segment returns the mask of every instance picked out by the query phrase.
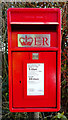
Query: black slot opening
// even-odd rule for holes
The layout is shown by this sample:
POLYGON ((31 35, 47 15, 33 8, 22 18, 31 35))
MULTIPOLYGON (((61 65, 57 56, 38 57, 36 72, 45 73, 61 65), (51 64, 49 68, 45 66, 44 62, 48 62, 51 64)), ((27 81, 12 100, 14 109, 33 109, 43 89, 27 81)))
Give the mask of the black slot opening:
POLYGON ((36 24, 32 25, 24 25, 18 24, 14 24, 11 26, 13 32, 14 31, 57 31, 57 25, 43 25, 45 24, 39 25, 34 25, 36 24))

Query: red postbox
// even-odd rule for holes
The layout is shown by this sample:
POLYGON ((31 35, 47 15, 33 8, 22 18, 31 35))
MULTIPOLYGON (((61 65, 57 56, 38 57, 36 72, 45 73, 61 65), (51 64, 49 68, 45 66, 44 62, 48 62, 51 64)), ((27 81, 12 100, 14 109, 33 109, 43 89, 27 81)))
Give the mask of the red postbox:
POLYGON ((58 111, 60 108, 60 79, 61 59, 61 20, 60 9, 56 8, 46 8, 48 9, 42 8, 11 8, 9 9, 8 10, 8 56, 8 60, 9 68, 8 66, 9 76, 9 105, 10 111, 15 112, 43 112, 48 111, 46 112, 58 111))

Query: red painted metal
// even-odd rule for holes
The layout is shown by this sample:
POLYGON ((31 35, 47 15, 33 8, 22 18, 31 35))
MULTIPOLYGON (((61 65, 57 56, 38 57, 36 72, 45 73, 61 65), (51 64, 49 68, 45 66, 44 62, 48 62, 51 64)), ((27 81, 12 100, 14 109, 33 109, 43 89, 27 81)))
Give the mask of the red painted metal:
POLYGON ((46 8, 48 9, 40 8, 11 8, 7 10, 8 26, 8 62, 9 80, 9 108, 11 112, 53 112, 58 111, 60 108, 60 83, 61 57, 61 16, 60 9, 56 8, 46 8), (40 96, 42 95, 27 96, 27 63, 44 63, 44 95, 40 96), (18 47, 18 34, 50 34, 50 47, 18 47), (38 60, 34 60, 32 59, 32 55, 33 53, 37 53, 39 54, 39 58, 38 60))

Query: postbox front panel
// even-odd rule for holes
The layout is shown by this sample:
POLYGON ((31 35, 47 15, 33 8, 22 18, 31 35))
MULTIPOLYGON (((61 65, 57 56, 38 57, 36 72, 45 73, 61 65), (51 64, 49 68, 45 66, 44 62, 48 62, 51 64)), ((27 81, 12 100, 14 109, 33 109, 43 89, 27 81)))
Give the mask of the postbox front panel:
POLYGON ((43 112, 48 111, 46 112, 58 111, 60 108, 60 59, 61 61, 60 52, 60 40, 61 34, 60 29, 61 31, 60 18, 60 10, 57 8, 53 9, 27 8, 15 8, 17 9, 13 8, 8 10, 8 53, 9 69, 8 67, 9 73, 9 105, 10 111, 15 112, 43 112))
POLYGON ((57 100, 56 95, 56 71, 57 73, 56 68, 56 52, 28 52, 30 53, 26 52, 12 52, 12 66, 13 70, 12 68, 13 80, 13 107, 19 107, 17 108, 24 107, 56 107, 56 98, 57 100), (39 54, 39 60, 32 60, 32 58, 31 58, 33 53, 38 54, 39 54), (28 90, 27 87, 27 83, 29 84, 29 82, 33 82, 31 83, 30 84, 32 84, 32 87, 28 85, 28 90), (34 79, 33 80, 28 78, 31 74, 31 78, 33 77, 34 79), (40 80, 39 76, 41 74, 43 73, 42 77, 41 78, 40 80), (31 71, 31 73, 27 73, 29 72, 30 69, 31 71), (32 67, 31 66, 29 70, 29 68, 30 64, 32 67), (37 69, 40 71, 42 72, 38 72, 37 69), (30 93, 29 94, 29 90, 31 90, 30 93), (40 66, 38 69, 39 64, 40 66), (34 78, 33 76, 34 73, 34 78), (35 75, 38 74, 37 76, 35 75), (33 92, 31 92, 32 91, 33 89, 33 92), (32 73, 33 71, 33 75, 32 73), (42 87, 43 85, 43 89, 42 87), (35 92, 36 90, 36 94, 35 92), (37 72, 34 72, 35 71, 37 72))

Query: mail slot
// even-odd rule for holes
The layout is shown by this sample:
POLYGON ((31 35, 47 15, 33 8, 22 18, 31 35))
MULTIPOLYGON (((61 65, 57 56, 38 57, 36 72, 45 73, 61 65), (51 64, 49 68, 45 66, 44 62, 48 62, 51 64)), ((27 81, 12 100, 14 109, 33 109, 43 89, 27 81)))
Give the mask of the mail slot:
POLYGON ((60 9, 56 8, 45 8, 47 9, 41 8, 9 8, 7 12, 8 26, 8 61, 9 81, 9 108, 11 112, 48 112, 58 111, 60 108, 60 83, 61 55, 61 16, 60 9))

